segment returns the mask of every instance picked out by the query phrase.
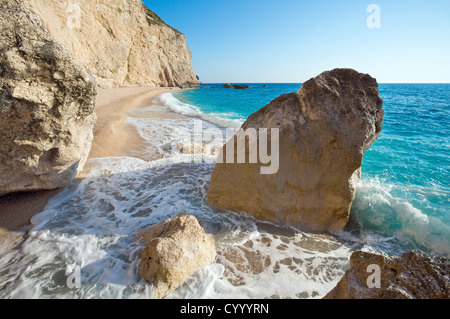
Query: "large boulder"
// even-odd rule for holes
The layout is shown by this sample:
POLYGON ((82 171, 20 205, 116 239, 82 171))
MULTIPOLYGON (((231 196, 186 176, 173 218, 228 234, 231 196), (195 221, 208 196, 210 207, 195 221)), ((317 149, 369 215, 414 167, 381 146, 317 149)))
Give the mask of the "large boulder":
POLYGON ((93 137, 92 131, 96 118, 94 111, 96 91, 96 81, 90 73, 75 62, 68 50, 53 39, 36 16, 22 0, 0 0, 0 177, 0 195, 15 192, 57 188, 70 183, 86 161, 93 137))
POLYGON ((350 261, 350 267, 336 287, 323 298, 328 299, 450 299, 450 264, 447 258, 430 255, 419 251, 412 251, 404 254, 401 258, 391 257, 385 257, 380 255, 358 251, 352 254, 350 261), (377 280, 374 276, 379 269, 379 276, 380 274, 378 287, 375 285, 377 280))
MULTIPOLYGON (((277 222, 294 224, 307 229, 322 231, 331 231, 342 230, 348 221, 351 206, 355 197, 356 185, 360 177, 363 155, 376 140, 381 132, 384 112, 376 80, 366 74, 362 74, 350 69, 336 69, 324 73, 304 83, 298 92, 280 96, 269 104, 250 116, 242 126, 242 130, 267 128, 270 133, 272 128, 279 129, 279 147, 272 156, 272 162, 279 160, 277 169, 271 174, 262 174, 262 167, 268 166, 261 160, 261 153, 256 163, 249 163, 249 144, 245 150, 245 163, 238 164, 239 143, 236 136, 228 141, 220 153, 218 159, 226 159, 226 149, 234 149, 234 161, 218 160, 212 173, 210 186, 207 196, 208 203, 220 209, 246 212, 258 218, 277 222)), ((274 135, 268 134, 268 149, 277 144, 274 135)))
POLYGON ((197 270, 203 267, 210 265, 215 261, 216 253, 214 237, 206 233, 200 225, 195 217, 190 215, 179 215, 171 220, 161 222, 153 226, 138 233, 137 238, 143 238, 146 245, 141 255, 141 273, 143 278, 154 286, 153 298, 158 299, 163 298, 175 290, 189 277, 197 270))

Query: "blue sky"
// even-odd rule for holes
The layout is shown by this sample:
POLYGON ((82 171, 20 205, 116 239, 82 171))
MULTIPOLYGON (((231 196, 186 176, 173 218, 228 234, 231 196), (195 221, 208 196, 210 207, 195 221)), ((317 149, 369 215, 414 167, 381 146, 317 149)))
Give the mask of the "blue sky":
POLYGON ((184 33, 193 55, 192 65, 204 83, 242 82, 284 82, 301 83, 327 70, 339 67, 349 67, 373 76, 381 83, 450 83, 450 0, 430 0, 426 1, 410 0, 277 0, 144 0, 145 4, 159 15, 165 22, 184 33), (381 28, 369 29, 366 22, 371 13, 366 12, 369 4, 377 4, 381 10, 381 28))

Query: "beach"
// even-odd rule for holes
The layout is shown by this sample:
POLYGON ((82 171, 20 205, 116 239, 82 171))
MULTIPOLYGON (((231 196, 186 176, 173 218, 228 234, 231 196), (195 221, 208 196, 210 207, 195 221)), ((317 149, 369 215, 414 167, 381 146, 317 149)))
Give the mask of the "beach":
MULTIPOLYGON (((127 156, 139 154, 138 150, 143 146, 144 141, 139 135, 135 127, 126 122, 130 110, 137 108, 151 106, 154 99, 161 94, 177 90, 177 88, 145 87, 125 87, 106 89, 99 88, 96 100, 96 107, 97 121, 94 128, 94 138, 88 159, 108 157, 127 156)), ((0 253, 4 253, 18 246, 26 237, 31 225, 29 220, 44 209, 49 199, 60 193, 62 189, 38 191, 34 192, 13 194, 0 198, 0 253)), ((180 116, 173 113, 159 112, 154 116, 171 118, 180 116)), ((83 171, 77 176, 78 180, 83 178, 83 171)))

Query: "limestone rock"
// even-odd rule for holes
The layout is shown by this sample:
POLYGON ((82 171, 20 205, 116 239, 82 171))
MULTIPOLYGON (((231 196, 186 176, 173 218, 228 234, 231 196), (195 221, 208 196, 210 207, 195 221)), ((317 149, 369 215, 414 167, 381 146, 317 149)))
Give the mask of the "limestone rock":
MULTIPOLYGON (((381 132, 384 113, 376 79, 349 69, 336 69, 321 74, 305 83, 297 93, 282 95, 249 117, 242 127, 243 130, 265 128, 279 128, 279 157, 279 168, 275 174, 261 174, 261 167, 268 166, 259 160, 255 163, 249 163, 249 146, 245 148, 246 162, 240 165, 237 160, 238 146, 236 135, 226 143, 234 150, 234 163, 217 163, 212 173, 210 186, 207 196, 208 203, 220 209, 246 212, 258 218, 281 223, 289 223, 308 229, 323 231, 335 231, 343 229, 348 221, 351 205, 355 197, 356 185, 360 177, 363 155, 376 140, 381 132)), ((219 154, 219 158, 226 158, 226 146, 219 154)), ((267 148, 271 149, 272 139, 269 133, 267 148)))
MULTIPOLYGON (((350 261, 350 267, 336 287, 325 296, 325 299, 450 299, 450 265, 449 260, 443 257, 435 256, 418 251, 413 251, 406 253, 400 258, 382 256, 358 251, 352 254, 350 261), (367 283, 369 275, 373 274, 373 270, 367 268, 371 265, 378 265, 380 268, 381 288, 369 288, 367 283)), ((369 278, 370 283, 373 278, 369 278)))
POLYGON ((57 188, 70 183, 78 171, 82 169, 88 155, 93 137, 92 131, 96 118, 94 110, 97 85, 93 76, 86 70, 77 64, 68 50, 54 40, 34 13, 20 0, 0 0, 0 177, 0 195, 15 192, 57 188))
POLYGON ((90 0, 56 1, 52 0, 26 0, 53 36, 60 42, 67 46, 79 63, 95 75, 98 83, 101 87, 136 86, 142 86, 197 87, 200 82, 191 66, 192 55, 186 44, 185 35, 169 26, 139 0, 110 0, 106 1, 90 0))
POLYGON ((190 215, 179 215, 173 219, 162 222, 140 232, 136 237, 145 239, 146 245, 141 256, 141 273, 143 278, 155 287, 153 297, 157 299, 163 298, 178 288, 187 278, 193 274, 196 270, 214 263, 216 255, 215 242, 213 236, 206 234, 204 230, 200 225, 195 217, 190 215))

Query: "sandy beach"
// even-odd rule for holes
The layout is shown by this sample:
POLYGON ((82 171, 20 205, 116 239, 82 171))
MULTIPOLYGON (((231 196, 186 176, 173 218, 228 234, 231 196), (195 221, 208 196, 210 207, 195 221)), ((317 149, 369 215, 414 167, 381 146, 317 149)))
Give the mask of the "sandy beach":
MULTIPOLYGON (((141 148, 144 142, 134 127, 126 123, 129 111, 135 108, 150 106, 156 97, 166 92, 177 90, 177 88, 139 87, 126 87, 122 88, 103 89, 99 87, 96 102, 96 113, 98 118, 94 130, 94 138, 89 158, 96 158, 120 156, 130 156, 137 153, 132 151, 141 148)), ((0 198, 0 253, 13 249, 26 237, 26 233, 30 227, 30 219, 44 209, 49 199, 59 193, 62 189, 14 194, 0 198)), ((76 178, 82 178, 82 173, 76 178)), ((168 113, 167 117, 174 116, 168 113)))

